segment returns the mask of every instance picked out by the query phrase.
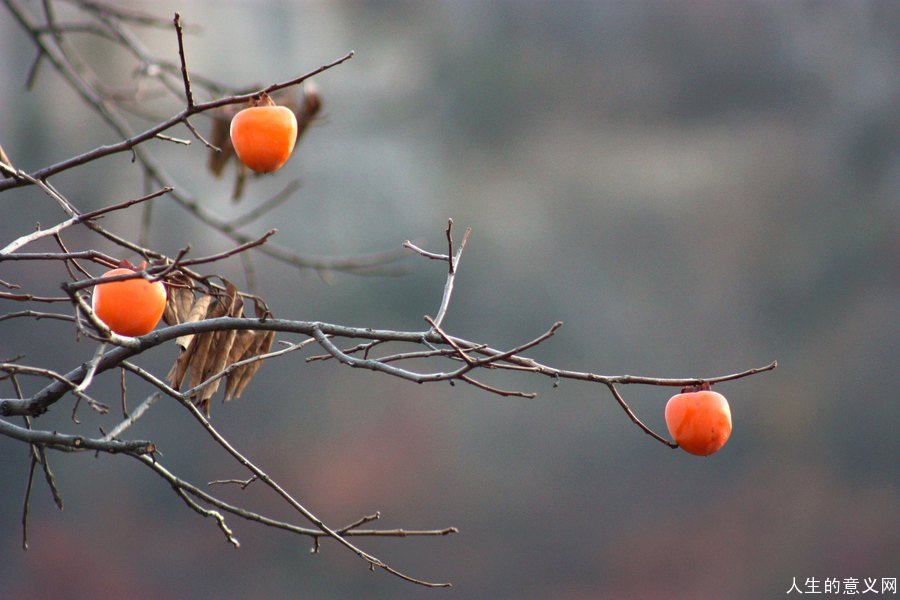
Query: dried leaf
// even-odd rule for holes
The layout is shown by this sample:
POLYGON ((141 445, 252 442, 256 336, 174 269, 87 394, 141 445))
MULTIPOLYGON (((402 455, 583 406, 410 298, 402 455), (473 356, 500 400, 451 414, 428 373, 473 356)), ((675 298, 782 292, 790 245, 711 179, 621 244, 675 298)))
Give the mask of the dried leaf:
POLYGON ((220 149, 219 153, 213 148, 209 148, 209 156, 207 164, 207 168, 214 176, 219 177, 230 159, 235 153, 230 138, 230 123, 235 113, 235 109, 231 107, 223 107, 212 112, 212 127, 209 140, 212 145, 220 149))
MULTIPOLYGON (((195 299, 187 313, 187 317, 181 322, 191 323, 207 318, 207 313, 213 298, 209 295, 202 295, 195 299)), ((195 334, 187 334, 176 338, 176 344, 183 350, 187 350, 195 334)))
MULTIPOLYGON (((191 359, 188 386, 194 387, 203 381, 203 375, 206 365, 209 361, 210 349, 217 332, 209 332, 196 335, 196 339, 192 341, 192 349, 193 355, 191 359)), ((226 309, 222 302, 217 299, 210 305, 205 318, 210 319, 226 316, 226 309)))
MULTIPOLYGON (((259 360, 240 367, 228 375, 225 396, 225 401, 229 401, 240 397, 243 391, 249 383, 261 366, 263 361, 259 360)), ((244 360, 253 357, 265 354, 271 349, 275 338, 275 331, 254 331, 255 342, 249 352, 239 360, 244 360)))
POLYGON ((239 163, 237 170, 232 196, 232 201, 237 202, 243 194, 248 176, 249 176, 250 172, 249 168, 242 163, 239 163))
MULTIPOLYGON (((237 330, 204 333, 200 335, 197 347, 191 360, 189 386, 194 387, 223 370, 227 365, 227 360, 236 336, 237 330)), ((231 283, 226 281, 226 292, 216 298, 215 304, 208 311, 207 318, 213 318, 225 316, 240 317, 243 311, 243 301, 237 294, 237 288, 231 283)), ((209 416, 209 401, 218 389, 221 378, 204 387, 194 399, 195 403, 209 416)))
MULTIPOLYGON (((275 331, 245 331, 241 334, 246 334, 240 346, 236 343, 229 358, 229 364, 244 360, 267 353, 271 349, 275 336, 275 331)), ((224 400, 228 401, 240 397, 243 390, 249 383, 262 364, 261 360, 237 368, 228 375, 224 400)), ((263 299, 257 297, 254 301, 254 311, 257 318, 263 319, 271 317, 271 313, 263 299)))
MULTIPOLYGON (((167 378, 172 386, 179 390, 187 377, 189 387, 193 388, 221 373, 237 362, 268 353, 274 343, 275 333, 271 331, 229 330, 184 336, 177 339, 183 350, 175 362, 167 378)), ((182 323, 227 316, 241 318, 244 311, 243 300, 235 286, 225 279, 225 291, 212 296, 203 295, 195 299, 187 311, 187 304, 182 302, 182 308, 172 308, 173 314, 180 319, 180 312, 188 312, 182 323)), ((226 379, 225 392, 225 402, 239 397, 262 364, 261 359, 239 367, 229 372, 227 376, 211 382, 193 395, 192 401, 209 416, 210 411, 210 401, 220 387, 222 379, 226 379)), ((254 298, 254 311, 257 318, 269 318, 271 314, 263 299, 254 298)))
POLYGON ((256 337, 257 332, 252 330, 238 331, 228 357, 227 363, 229 366, 243 359, 253 355, 252 353, 258 343, 256 337))
POLYGON ((179 324, 183 322, 187 319, 194 300, 194 294, 190 286, 190 280, 181 273, 177 273, 166 278, 167 302, 163 317, 166 324, 171 325, 179 324))
MULTIPOLYGON (((9 169, 14 169, 12 163, 0 145, 0 162, 4 163, 9 169)), ((5 179, 12 176, 4 171, 2 174, 5 179)))
MULTIPOLYGON (((176 389, 180 389, 191 364, 198 344, 198 337, 193 334, 187 334, 176 338, 176 345, 181 348, 181 352, 177 358, 167 377, 167 381, 176 389)), ((195 322, 205 318, 213 298, 208 295, 202 295, 194 301, 184 322, 195 322)))
MULTIPOLYGON (((176 389, 180 389, 191 364, 197 346, 196 342, 198 337, 193 334, 187 334, 176 338, 176 345, 182 349, 180 353, 167 376, 167 381, 176 389)), ((180 322, 194 322, 205 319, 213 296, 203 295, 195 299, 186 314, 186 318, 180 322)), ((185 304, 180 304, 179 313, 184 310, 185 304)))
POLYGON ((194 294, 187 277, 184 277, 185 286, 177 288, 175 296, 177 315, 179 319, 179 323, 184 322, 189 320, 191 310, 194 303, 194 294))
POLYGON ((299 108, 294 111, 297 119, 298 128, 297 139, 299 140, 320 111, 322 107, 321 98, 319 94, 318 87, 313 82, 309 81, 304 84, 303 93, 304 91, 303 101, 299 108))
POLYGON ((179 354, 179 355, 166 377, 167 382, 176 390, 181 388, 183 381, 188 369, 193 351, 192 345, 190 345, 179 354))

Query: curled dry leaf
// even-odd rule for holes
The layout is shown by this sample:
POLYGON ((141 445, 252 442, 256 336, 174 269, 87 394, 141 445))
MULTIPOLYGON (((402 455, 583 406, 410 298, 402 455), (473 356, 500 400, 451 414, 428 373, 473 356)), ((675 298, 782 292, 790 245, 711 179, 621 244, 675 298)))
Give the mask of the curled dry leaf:
MULTIPOLYGON (((0 161, 10 169, 14 168, 10 160, 1 146, 0 147, 0 161)), ((2 176, 5 178, 12 176, 5 171, 3 171, 2 176)))
POLYGON ((298 131, 297 136, 299 140, 321 110, 322 106, 321 99, 317 86, 311 81, 307 81, 304 85, 303 90, 303 100, 299 108, 294 110, 297 119, 298 131))
MULTIPOLYGON (((194 388, 238 362, 265 354, 271 349, 276 332, 243 330, 231 330, 181 336, 176 341, 182 350, 167 377, 168 383, 179 390, 187 377, 189 387, 194 388)), ((243 317, 243 300, 234 285, 226 280, 226 291, 215 296, 203 295, 195 299, 182 323, 228 316, 238 318, 243 317)), ((237 367, 227 374, 224 400, 228 401, 239 397, 258 370, 262 361, 258 360, 237 367)), ((222 379, 220 378, 205 385, 193 394, 192 399, 208 416, 210 411, 210 401, 219 388, 222 379)), ((272 316, 263 300, 256 298, 254 302, 256 317, 265 318, 272 316)), ((184 310, 183 303, 180 307, 172 307, 172 315, 180 315, 184 310)))
MULTIPOLYGON (((195 387, 221 371, 227 366, 229 354, 237 334, 236 330, 210 332, 198 335, 195 343, 197 347, 193 354, 189 371, 189 386, 195 387)), ((215 318, 225 316, 240 318, 243 313, 243 301, 237 293, 236 287, 230 282, 226 281, 226 292, 218 295, 207 313, 207 318, 215 318)), ((195 403, 209 415, 209 401, 218 389, 221 379, 216 379, 201 389, 194 399, 195 403)))
MULTIPOLYGON (((195 347, 193 343, 196 337, 192 334, 188 334, 176 338, 176 344, 181 350, 181 351, 167 377, 167 381, 176 389, 180 389, 181 386, 190 366, 195 347)), ((183 322, 194 322, 206 318, 211 303, 213 299, 210 295, 202 295, 193 302, 187 317, 183 322)))
POLYGON ((212 119, 212 127, 209 140, 212 145, 219 149, 219 152, 210 147, 207 165, 208 170, 216 177, 221 176, 224 168, 234 153, 229 134, 231 120, 236 113, 236 107, 226 106, 208 112, 212 119))
MULTIPOLYGON (((229 365, 265 354, 270 350, 275 338, 275 331, 241 331, 235 343, 229 356, 229 365)), ((238 398, 261 366, 263 360, 257 360, 238 367, 228 375, 224 400, 228 401, 238 398)), ((271 315, 264 305, 256 303, 255 311, 258 318, 265 318, 271 315)))
POLYGON ((179 272, 177 272, 166 278, 167 298, 167 302, 163 317, 164 320, 167 325, 176 325, 187 321, 192 306, 194 302, 194 295, 190 281, 186 276, 179 272))
MULTIPOLYGON (((187 318, 183 322, 192 323, 207 318, 207 313, 214 297, 205 294, 195 299, 187 314, 187 318)), ((175 342, 182 350, 186 350, 194 337, 193 333, 177 337, 175 342)))

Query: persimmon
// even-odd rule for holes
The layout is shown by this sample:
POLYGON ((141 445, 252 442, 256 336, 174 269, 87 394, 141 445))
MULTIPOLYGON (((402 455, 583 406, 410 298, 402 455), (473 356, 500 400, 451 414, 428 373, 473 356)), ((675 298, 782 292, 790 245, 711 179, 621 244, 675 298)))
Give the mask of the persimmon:
MULTIPOLYGON (((139 336, 147 334, 155 328, 161 318, 166 306, 167 298, 165 286, 161 281, 151 282, 142 278, 124 280, 98 284, 94 287, 92 299, 92 308, 97 317, 102 321, 115 333, 126 336, 139 336)), ((105 278, 132 273, 136 270, 124 261, 121 266, 108 271, 101 276, 105 278)))
POLYGON ((283 166, 291 156, 297 138, 298 128, 296 116, 289 108, 276 105, 267 94, 263 93, 251 100, 251 106, 238 112, 231 121, 230 130, 231 141, 238 158, 248 167, 258 173, 274 172, 283 166))
POLYGON ((732 430, 732 420, 729 404, 722 394, 710 390, 708 384, 684 388, 682 392, 670 398, 665 408, 665 420, 669 431, 677 444, 688 453, 703 456, 711 455, 723 447, 729 438, 732 430))

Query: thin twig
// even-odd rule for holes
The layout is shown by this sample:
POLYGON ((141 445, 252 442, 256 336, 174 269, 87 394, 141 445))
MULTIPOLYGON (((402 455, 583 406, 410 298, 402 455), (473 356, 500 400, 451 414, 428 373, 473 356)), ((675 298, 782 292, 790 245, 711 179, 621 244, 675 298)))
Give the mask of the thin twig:
POLYGON ((37 461, 36 456, 32 455, 30 460, 28 476, 27 476, 25 493, 23 501, 21 522, 22 526, 22 549, 28 551, 28 520, 30 500, 33 485, 35 469, 37 461))
POLYGON ((460 358, 470 365, 477 361, 463 351, 461 347, 449 336, 443 331, 434 319, 426 315, 424 318, 440 336, 443 340, 455 350, 460 358))
POLYGON ((225 536, 227 541, 232 544, 235 548, 239 548, 240 544, 236 537, 234 537, 233 533, 227 525, 223 516, 220 512, 204 508, 191 498, 185 490, 176 486, 175 491, 185 502, 193 510, 205 517, 213 518, 219 528, 225 536))
MULTIPOLYGON (((455 277, 461 256, 471 232, 471 228, 467 227, 455 253, 453 249, 453 239, 452 234, 453 220, 448 218, 448 225, 446 231, 446 235, 448 246, 448 254, 445 256, 448 263, 448 274, 442 296, 440 306, 434 319, 434 324, 439 326, 442 323, 448 309, 454 285, 455 277)), ((428 256, 430 259, 434 256, 428 256)))
POLYGON ((115 439, 123 432, 136 422, 140 417, 144 415, 147 411, 161 396, 160 392, 155 392, 149 396, 142 402, 122 421, 108 433, 102 439, 108 441, 115 439))
MULTIPOLYGON (((183 39, 183 32, 180 15, 177 11, 174 16, 174 23, 178 44, 178 51, 181 64, 181 71, 184 83, 185 94, 187 105, 189 111, 194 108, 194 102, 187 65, 185 57, 183 39)), ((187 124, 186 117, 184 122, 187 124)))
MULTIPOLYGON (((127 208, 135 204, 147 201, 172 191, 171 187, 165 187, 142 197, 115 204, 92 211, 76 215, 65 221, 51 228, 37 231, 17 239, 0 250, 0 260, 4 259, 6 255, 29 243, 47 236, 56 235, 59 231, 76 224, 83 223, 107 213, 127 208)), ((58 193, 42 181, 35 179, 21 171, 16 172, 25 179, 31 180, 53 197, 68 204, 58 193)))
POLYGON ((669 441, 655 432, 647 426, 640 420, 626 403, 613 383, 607 383, 608 388, 620 406, 634 423, 643 431, 655 439, 672 448, 678 448, 677 444, 669 441))
POLYGON ((186 116, 183 120, 184 124, 195 137, 208 148, 216 152, 221 152, 221 149, 210 142, 197 130, 186 116))
MULTIPOLYGON (((176 476, 165 468, 159 461, 148 455, 136 456, 132 455, 166 481, 175 489, 180 489, 210 505, 246 520, 293 533, 317 538, 323 535, 320 530, 303 527, 270 518, 240 507, 229 504, 182 479, 176 476)), ((406 530, 402 529, 376 530, 369 529, 365 530, 351 529, 343 532, 344 537, 399 537, 422 536, 442 536, 458 532, 458 528, 452 527, 442 529, 428 530, 406 530)))
POLYGON ((211 424, 197 407, 183 396, 178 399, 182 404, 203 427, 212 438, 235 459, 267 486, 275 492, 301 515, 317 527, 321 532, 345 547, 364 560, 373 568, 379 568, 406 581, 427 587, 449 587, 450 583, 442 583, 430 582, 412 577, 395 569, 376 557, 364 551, 344 538, 340 533, 329 527, 313 513, 300 503, 265 472, 248 459, 228 442, 211 424))
POLYGON ((62 497, 56 482, 55 476, 46 457, 44 446, 38 445, 36 447, 44 473, 46 481, 50 489, 55 504, 59 510, 63 510, 64 505, 62 497))
POLYGON ((252 476, 245 480, 235 479, 231 479, 215 480, 208 482, 207 486, 208 485, 212 486, 213 485, 236 484, 242 489, 246 489, 249 485, 258 480, 258 477, 255 475, 250 475, 252 476))
MULTIPOLYGON (((125 151, 137 151, 136 147, 143 142, 172 127, 191 115, 234 104, 245 104, 253 97, 263 92, 270 93, 298 85, 310 78, 345 62, 355 56, 352 51, 342 57, 312 70, 301 76, 282 82, 273 84, 251 93, 230 96, 199 104, 195 104, 140 134, 130 136, 126 123, 120 119, 112 117, 107 110, 104 115, 126 139, 118 143, 104 146, 34 172, 28 178, 22 177, 23 173, 17 172, 14 179, 0 181, 0 191, 32 183, 105 156, 125 151)), ((74 79, 74 74, 68 73, 59 62, 60 58, 53 59, 53 50, 44 46, 40 45, 61 72, 70 76, 70 81, 89 103, 96 106, 102 106, 102 100, 82 82, 74 79)), ((23 14, 13 11, 14 16, 18 17, 22 22, 25 18, 23 14)), ((31 30, 32 26, 26 23, 26 28, 31 30)), ((146 155, 141 155, 141 159, 147 159, 146 155)))
POLYGON ((87 366, 88 366, 85 376, 83 377, 81 381, 73 390, 76 395, 85 391, 91 384, 99 362, 105 352, 106 347, 106 343, 102 342, 97 348, 93 357, 87 366))
MULTIPOLYGON (((161 140, 170 142, 181 145, 191 145, 191 141, 186 139, 178 138, 166 134, 158 133, 155 137, 161 140)), ((189 129, 193 127, 194 126, 189 126, 189 129)), ((184 123, 187 123, 186 119, 184 123)))
POLYGON ((196 265, 217 262, 229 257, 242 253, 249 249, 259 246, 266 243, 268 239, 277 233, 277 229, 270 229, 260 237, 249 241, 236 247, 226 251, 208 256, 194 259, 183 260, 178 263, 179 266, 194 266, 196 265))

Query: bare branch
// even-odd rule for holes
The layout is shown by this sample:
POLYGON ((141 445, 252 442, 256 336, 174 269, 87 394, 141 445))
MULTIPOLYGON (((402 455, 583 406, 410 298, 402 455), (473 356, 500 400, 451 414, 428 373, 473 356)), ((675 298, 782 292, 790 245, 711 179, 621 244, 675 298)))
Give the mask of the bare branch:
MULTIPOLYGON (((98 342, 91 359, 64 374, 13 360, 0 363, 0 379, 12 379, 17 398, 0 398, 0 416, 24 415, 25 428, 0 419, 0 434, 30 445, 30 465, 22 513, 23 545, 27 549, 29 505, 37 464, 41 465, 58 507, 63 504, 44 449, 124 453, 135 458, 168 483, 192 511, 213 519, 227 541, 236 547, 240 544, 224 518, 229 515, 312 538, 316 552, 322 539, 329 539, 355 554, 373 570, 378 568, 407 581, 429 587, 450 586, 410 577, 349 541, 352 536, 441 536, 457 532, 456 527, 426 530, 366 529, 381 513, 367 514, 343 527, 333 529, 230 443, 192 401, 201 389, 207 402, 224 376, 240 391, 262 362, 317 344, 327 353, 305 359, 309 362, 333 358, 352 368, 364 368, 418 383, 460 381, 494 395, 534 398, 534 393, 500 388, 481 378, 499 369, 550 377, 556 386, 562 378, 605 385, 632 422, 655 439, 671 447, 677 447, 643 423, 625 402, 618 385, 678 386, 729 381, 774 369, 777 363, 713 378, 669 379, 576 371, 543 364, 524 354, 556 334, 561 322, 527 342, 506 350, 452 336, 444 326, 461 258, 472 230, 467 227, 457 244, 453 235, 453 219, 447 220, 445 253, 427 251, 409 241, 390 251, 351 257, 325 257, 302 254, 269 242, 274 228, 259 237, 240 230, 273 209, 298 188, 296 181, 240 217, 226 220, 211 211, 205 199, 184 191, 148 149, 161 145, 145 143, 157 139, 179 144, 191 144, 191 140, 172 137, 170 129, 183 124, 204 146, 219 150, 194 127, 191 118, 205 112, 245 103, 252 97, 292 87, 352 58, 352 52, 303 75, 262 89, 238 92, 195 75, 196 88, 216 99, 197 103, 185 53, 184 29, 179 12, 171 22, 90 0, 69 0, 97 19, 97 24, 57 23, 52 0, 42 1, 46 25, 36 23, 19 0, 2 0, 39 50, 28 76, 30 86, 41 63, 49 62, 71 87, 114 130, 117 143, 99 147, 30 173, 15 168, 0 149, 0 191, 27 185, 37 186, 63 210, 67 220, 22 236, 0 249, 0 260, 63 260, 69 279, 61 284, 68 296, 55 298, 37 295, 2 280, 0 299, 24 302, 70 302, 75 316, 23 311, 2 314, 0 321, 16 318, 50 318, 74 322, 78 335, 98 342), (402 331, 273 318, 260 297, 238 291, 224 276, 199 274, 188 267, 215 263, 239 255, 252 288, 251 249, 298 268, 357 273, 385 272, 410 250, 429 260, 447 261, 447 275, 438 309, 425 331, 402 331), (171 473, 157 461, 153 442, 119 439, 164 394, 178 401, 211 438, 250 476, 210 481, 209 485, 236 484, 243 490, 256 481, 272 490, 312 527, 302 527, 231 505, 171 473), (86 290, 99 283, 78 261, 84 260, 108 267, 119 263, 114 257, 92 250, 69 251, 59 232, 78 224, 152 263, 149 268, 102 281, 111 282, 141 277, 151 281, 166 279, 171 294, 166 323, 178 323, 135 338, 116 335, 92 311, 86 290), (145 196, 83 213, 48 181, 51 176, 121 152, 130 152, 144 178, 145 196), (72 420, 82 400, 101 412, 108 408, 87 394, 94 382, 109 369, 120 369, 123 419, 100 439, 32 429, 30 417, 39 416, 70 393, 75 397, 72 420), (172 258, 149 247, 152 199, 165 194, 208 228, 234 243, 232 249, 188 260, 189 243, 172 258), (130 361, 133 357, 173 339, 184 350, 186 337, 229 331, 229 335, 204 338, 208 347, 218 340, 216 352, 197 351, 207 359, 196 377, 191 363, 190 389, 181 392, 182 380, 173 385, 130 361), (114 90, 101 83, 68 40, 73 31, 106 37, 132 54, 136 61, 136 90, 114 90), (175 28, 179 63, 153 58, 122 22, 175 28), (136 103, 157 92, 177 98, 184 108, 141 132, 134 132, 124 111, 146 115, 136 103), (96 221, 105 214, 141 203, 145 204, 139 244, 107 230, 96 221), (125 371, 131 372, 158 389, 128 414, 126 404, 125 371), (52 235, 62 252, 18 253, 26 245, 52 235), (19 374, 41 377, 44 387, 24 398, 16 379, 19 374), (303 336, 300 341, 270 352, 274 332, 303 336), (247 297, 257 300, 257 318, 242 317, 241 305, 247 297), (418 373, 419 359, 446 366, 418 373), (226 296, 234 310, 219 309, 226 296)), ((317 94, 309 89, 306 100, 312 104, 299 128, 305 128, 320 106, 317 94)), ((229 110, 221 110, 215 115, 221 126, 229 110)))
POLYGON ((237 484, 242 489, 246 489, 249 485, 258 480, 257 475, 250 475, 252 476, 245 480, 236 479, 232 479, 216 480, 210 481, 207 485, 237 484))
POLYGON ((128 441, 97 439, 76 435, 65 434, 54 431, 45 431, 25 428, 13 424, 0 418, 0 434, 15 439, 32 444, 38 444, 51 448, 70 452, 90 450, 112 453, 143 454, 149 454, 157 450, 152 442, 140 440, 132 440, 128 441))
POLYGON ((655 439, 672 448, 677 448, 678 444, 669 441, 655 432, 643 423, 633 412, 624 400, 613 383, 607 383, 607 386, 614 397, 619 404, 633 422, 646 433, 655 439))
POLYGON ((455 277, 460 259, 465 246, 471 232, 471 228, 467 227, 459 246, 454 254, 452 231, 453 223, 453 219, 448 219, 448 225, 446 231, 446 236, 448 244, 448 254, 438 254, 425 251, 417 247, 408 241, 404 242, 404 247, 408 248, 427 258, 437 260, 444 260, 448 262, 448 274, 442 296, 440 306, 434 319, 432 325, 436 327, 441 324, 446 314, 449 304, 453 289, 455 277))
POLYGON ((62 510, 64 505, 62 497, 57 485, 54 473, 52 471, 47 460, 44 446, 38 445, 33 445, 32 448, 36 451, 45 476, 45 479, 50 489, 55 504, 59 510, 62 510))
MULTIPOLYGON (((227 503, 184 480, 179 478, 169 471, 158 461, 148 455, 136 456, 135 457, 169 483, 173 488, 182 490, 210 505, 246 520, 301 535, 317 538, 325 536, 320 530, 302 527, 267 517, 241 507, 227 503)), ((400 537, 423 536, 443 536, 458 532, 458 528, 452 527, 442 529, 428 530, 415 530, 393 529, 380 530, 374 529, 343 529, 339 530, 344 537, 400 537)))
MULTIPOLYGON (((246 103, 253 97, 262 92, 268 93, 298 85, 310 78, 345 62, 355 55, 352 51, 340 58, 287 81, 270 85, 260 90, 250 93, 230 96, 207 102, 193 105, 188 108, 138 135, 129 135, 128 125, 122 120, 113 116, 106 110, 100 111, 125 139, 118 143, 104 146, 34 172, 26 178, 24 173, 17 172, 15 179, 0 181, 0 192, 40 180, 109 155, 125 151, 137 151, 137 146, 185 120, 188 116, 224 106, 246 103)), ((62 58, 55 54, 55 49, 46 46, 37 38, 36 43, 48 56, 60 72, 67 76, 73 85, 89 103, 97 107, 102 106, 102 100, 82 82, 76 80, 74 75, 66 70, 62 64, 62 58)), ((27 30, 33 31, 33 26, 28 21, 23 11, 13 10, 13 14, 24 24, 27 30)), ((138 155, 143 161, 148 159, 147 155, 138 155)))
POLYGON ((161 396, 158 392, 149 396, 140 404, 121 422, 108 433, 104 435, 103 441, 109 441, 117 438, 127 429, 137 421, 140 417, 144 415, 147 411, 161 396))
POLYGON ((180 402, 204 428, 211 437, 237 461, 277 494, 299 513, 319 529, 322 533, 345 547, 364 560, 372 567, 378 567, 404 580, 428 587, 449 587, 449 583, 433 583, 411 577, 391 567, 376 557, 364 551, 347 540, 339 533, 328 526, 312 512, 299 502, 266 473, 243 455, 226 440, 211 424, 197 407, 187 399, 180 397, 180 402))
POLYGON ((205 257, 194 259, 190 259, 177 262, 178 266, 192 266, 216 262, 241 253, 266 243, 268 239, 277 233, 277 229, 271 229, 258 238, 247 242, 227 251, 205 257))
MULTIPOLYGON (((188 110, 192 110, 194 106, 194 101, 187 64, 185 58, 183 39, 183 32, 180 14, 176 12, 174 18, 174 23, 178 45, 178 52, 181 64, 181 71, 184 83, 185 96, 188 110)), ((184 123, 188 124, 186 117, 184 123)), ((192 127, 188 125, 190 129, 192 127)))
MULTIPOLYGON (((147 201, 172 191, 172 188, 167 187, 139 198, 130 200, 85 213, 76 215, 65 221, 55 226, 45 230, 40 230, 19 238, 0 250, 0 261, 5 260, 7 255, 12 253, 19 248, 38 239, 56 234, 66 228, 76 224, 83 223, 107 213, 127 208, 135 204, 147 201)), ((68 205, 68 202, 46 184, 18 170, 16 175, 33 182, 54 198, 68 205)))
MULTIPOLYGON (((75 4, 79 7, 88 10, 124 21, 150 27, 166 28, 170 26, 169 22, 154 15, 137 10, 89 0, 64 0, 75 4)), ((185 29, 197 31, 199 29, 197 26, 187 26, 185 29)))
POLYGON ((37 460, 35 456, 31 456, 29 471, 26 482, 26 488, 23 502, 21 522, 22 526, 22 546, 23 550, 28 550, 28 520, 31 494, 33 486, 35 468, 37 460))
POLYGON ((188 128, 190 132, 208 148, 212 150, 217 152, 221 152, 221 149, 210 142, 196 129, 186 116, 183 120, 184 125, 188 128))
POLYGON ((180 487, 175 487, 176 492, 185 502, 190 508, 202 516, 212 518, 216 521, 217 525, 226 537, 226 540, 236 548, 240 548, 240 543, 234 536, 232 531, 227 525, 223 516, 220 512, 204 508, 191 498, 185 490, 180 487))

